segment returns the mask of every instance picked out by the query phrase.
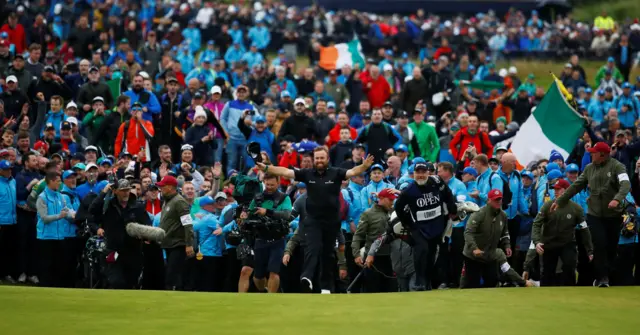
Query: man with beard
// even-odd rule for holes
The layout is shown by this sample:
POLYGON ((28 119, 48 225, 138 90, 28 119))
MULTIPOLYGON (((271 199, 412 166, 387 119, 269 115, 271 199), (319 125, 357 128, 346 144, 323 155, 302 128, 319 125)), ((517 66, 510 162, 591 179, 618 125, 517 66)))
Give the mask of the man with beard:
POLYGON ((359 143, 366 143, 368 147, 368 153, 374 156, 376 161, 384 161, 385 154, 391 155, 395 144, 399 141, 399 137, 391 125, 387 124, 382 121, 382 113, 380 109, 374 109, 372 116, 372 123, 365 127, 360 133, 356 141, 359 143))
POLYGON ((298 94, 301 96, 306 96, 313 92, 316 80, 314 73, 312 68, 306 68, 303 70, 303 74, 300 79, 296 80, 296 86, 298 89, 298 94))
POLYGON ((17 78, 19 87, 22 92, 27 92, 32 82, 33 78, 31 74, 25 67, 25 62, 23 54, 16 54, 13 59, 12 66, 6 71, 7 77, 12 75, 17 78))
POLYGON ((351 140, 355 140, 358 134, 355 128, 349 126, 349 116, 347 112, 343 111, 338 113, 337 122, 334 127, 330 130, 325 143, 328 147, 332 147, 335 144, 340 141, 340 135, 341 129, 345 128, 349 128, 350 136, 351 140))
POLYGON ((416 163, 414 169, 414 182, 403 189, 395 204, 395 211, 402 224, 409 231, 414 243, 413 251, 416 279, 410 289, 414 291, 431 290, 431 284, 436 275, 435 263, 438 247, 442 242, 449 216, 454 216, 457 212, 456 201, 449 186, 438 176, 429 176, 429 170, 434 167, 426 163, 416 163))
POLYGON ((0 41, 0 73, 4 73, 8 70, 11 63, 12 58, 9 49, 10 44, 7 40, 4 40, 0 41))
POLYGON ((293 115, 286 119, 283 123, 278 136, 280 138, 289 135, 293 136, 296 142, 302 141, 303 139, 312 140, 316 133, 314 121, 305 114, 305 109, 307 108, 307 104, 303 98, 297 98, 294 103, 294 111, 293 115))
POLYGON ((325 144, 325 140, 328 135, 329 131, 334 127, 335 123, 334 119, 330 118, 327 113, 327 101, 321 99, 316 102, 316 115, 314 119, 316 126, 317 142, 321 145, 325 144))
POLYGON ((93 99, 96 97, 103 97, 105 106, 108 109, 113 107, 114 98, 108 85, 100 80, 100 73, 98 68, 94 66, 90 68, 88 77, 89 81, 82 86, 78 94, 77 102, 85 113, 91 111, 93 99))
POLYGON ((19 88, 18 80, 15 75, 11 75, 6 77, 5 81, 6 85, 6 89, 0 95, 0 99, 4 106, 4 110, 5 118, 12 118, 10 117, 19 118, 19 112, 24 109, 24 105, 28 103, 28 99, 24 93, 19 88))
POLYGON ((419 101, 425 99, 425 94, 427 90, 427 83, 419 67, 415 67, 412 72, 412 79, 405 83, 402 92, 400 100, 402 104, 402 108, 406 111, 410 111, 415 109, 419 101))
POLYGON ((52 66, 45 66, 41 75, 33 85, 29 87, 27 97, 36 97, 39 92, 44 96, 44 100, 47 101, 52 97, 58 95, 62 97, 66 100, 70 100, 73 94, 71 89, 60 76, 58 76, 52 66))
POLYGON ((130 119, 129 106, 130 108, 130 99, 127 95, 122 95, 117 98, 116 105, 111 112, 105 116, 99 127, 92 135, 91 143, 94 143, 106 151, 104 152, 113 153, 114 147, 114 139, 118 136, 118 131, 121 125, 130 119))
POLYGON ((123 94, 130 97, 130 101, 131 105, 137 102, 141 104, 143 113, 142 116, 145 121, 152 121, 154 116, 161 113, 161 106, 156 96, 152 92, 145 90, 143 86, 144 82, 144 78, 139 74, 133 78, 132 88, 123 94))
POLYGON ((131 186, 128 180, 122 178, 114 185, 108 185, 91 205, 90 210, 97 222, 99 228, 103 230, 107 246, 108 255, 106 259, 107 263, 107 276, 110 287, 116 289, 133 289, 137 286, 143 262, 142 249, 142 241, 129 236, 126 231, 127 224, 133 222, 145 225, 151 225, 151 220, 144 208, 137 203, 135 196, 131 196, 131 186), (115 197, 105 204, 107 194, 113 189, 115 197))
POLYGON ((177 134, 176 129, 181 129, 179 121, 182 111, 189 107, 189 101, 185 99, 183 94, 179 92, 180 87, 178 81, 175 77, 169 77, 167 80, 167 92, 160 97, 161 111, 160 122, 155 122, 155 127, 160 129, 156 132, 159 136, 154 142, 158 145, 169 145, 174 152, 179 152, 180 146, 182 142, 182 138, 177 134))
POLYGON ((374 161, 373 156, 368 156, 362 164, 349 170, 329 166, 329 153, 325 147, 317 147, 314 151, 314 169, 300 169, 296 170, 257 163, 257 167, 266 173, 299 181, 307 184, 307 217, 301 224, 301 232, 305 238, 304 265, 300 280, 303 291, 308 292, 313 292, 313 283, 318 266, 323 266, 320 275, 320 287, 324 288, 333 287, 331 283, 334 279, 333 274, 335 266, 334 251, 336 240, 340 227, 339 213, 340 209, 340 190, 343 181, 367 171, 374 161))

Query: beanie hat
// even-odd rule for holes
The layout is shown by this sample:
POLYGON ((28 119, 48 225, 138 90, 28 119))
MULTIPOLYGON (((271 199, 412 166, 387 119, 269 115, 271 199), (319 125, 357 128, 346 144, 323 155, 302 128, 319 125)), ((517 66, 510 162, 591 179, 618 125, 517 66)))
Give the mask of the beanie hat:
POLYGON ((204 117, 206 120, 207 116, 205 112, 203 107, 201 106, 196 106, 195 110, 194 119, 198 118, 200 116, 204 117))
POLYGON ((552 150, 550 155, 549 160, 550 162, 554 162, 555 160, 559 160, 564 161, 563 156, 556 150, 552 150))

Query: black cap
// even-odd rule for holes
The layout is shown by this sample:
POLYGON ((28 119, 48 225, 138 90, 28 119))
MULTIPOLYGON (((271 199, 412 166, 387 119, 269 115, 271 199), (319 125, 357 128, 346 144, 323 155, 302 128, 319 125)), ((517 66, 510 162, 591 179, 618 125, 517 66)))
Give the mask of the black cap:
POLYGON ((132 157, 132 156, 129 152, 125 151, 124 151, 119 154, 119 158, 122 158, 128 156, 128 157, 132 157))
POLYGON ((14 55, 14 59, 17 58, 23 59, 24 61, 24 57, 23 54, 19 53, 18 53, 14 55))
POLYGON ((494 163, 498 164, 500 163, 498 159, 494 157, 491 158, 487 161, 490 163, 494 163))
POLYGON ((193 98, 195 99, 199 99, 203 98, 203 96, 202 92, 198 91, 194 94, 193 98))
POLYGON ((168 79, 167 77, 167 82, 169 83, 174 82, 178 83, 178 81, 176 77, 169 77, 168 79))
POLYGON ((392 106, 392 103, 389 101, 385 101, 387 102, 384 102, 383 106, 392 106))
POLYGON ((370 120, 372 115, 370 114, 372 113, 366 113, 363 118, 365 120, 370 120))
POLYGON ((415 171, 420 170, 429 170, 427 163, 416 163, 414 167, 414 169, 415 171))
POLYGON ((408 112, 404 110, 400 110, 398 114, 398 118, 407 118, 407 119, 409 118, 409 114, 408 112))
POLYGON ((70 130, 72 129, 71 124, 70 122, 66 121, 64 121, 61 125, 61 130, 70 130))
POLYGON ((76 153, 72 155, 71 159, 75 160, 84 161, 85 161, 85 158, 83 153, 81 152, 76 152, 76 153))
POLYGON ((90 66, 89 73, 94 72, 99 72, 99 71, 98 67, 94 66, 92 66, 91 68, 90 66))
POLYGON ((47 123, 45 126, 45 130, 55 130, 55 128, 53 124, 51 123, 47 123))
POLYGON ((53 66, 48 65, 44 67, 44 72, 56 73, 55 72, 55 68, 54 70, 53 66))
POLYGON ((362 143, 357 143, 355 146, 355 148, 362 149, 366 149, 365 145, 362 143))
POLYGON ((370 64, 376 63, 374 62, 376 61, 372 58, 367 58, 366 62, 370 64))

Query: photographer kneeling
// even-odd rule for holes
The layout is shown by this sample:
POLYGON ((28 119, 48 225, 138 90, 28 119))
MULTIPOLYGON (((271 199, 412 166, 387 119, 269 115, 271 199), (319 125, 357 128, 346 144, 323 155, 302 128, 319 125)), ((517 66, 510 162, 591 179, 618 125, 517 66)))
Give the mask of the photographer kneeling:
POLYGON ((285 194, 278 191, 279 177, 267 174, 264 178, 265 191, 254 198, 249 205, 249 213, 247 219, 243 220, 242 225, 250 225, 255 234, 254 255, 254 282, 259 292, 264 292, 267 282, 266 276, 268 271, 269 277, 267 291, 272 294, 278 291, 280 283, 279 274, 285 247, 285 237, 288 232, 288 224, 292 208, 291 199, 285 194))

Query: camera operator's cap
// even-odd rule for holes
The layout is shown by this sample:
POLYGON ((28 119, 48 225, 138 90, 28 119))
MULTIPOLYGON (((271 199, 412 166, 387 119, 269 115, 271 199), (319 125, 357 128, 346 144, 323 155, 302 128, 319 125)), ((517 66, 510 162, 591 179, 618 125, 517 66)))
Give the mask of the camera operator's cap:
POLYGON ((95 104, 97 102, 102 102, 104 105, 104 98, 100 96, 97 96, 93 98, 92 103, 95 104))
POLYGON ((487 197, 491 200, 501 200, 503 197, 503 195, 501 191, 497 189, 493 189, 492 191, 491 189, 487 197))
POLYGON ((71 130, 72 128, 71 123, 67 121, 65 121, 61 123, 60 129, 63 130, 71 130))
POLYGON ((604 142, 598 142, 592 147, 588 149, 588 152, 591 153, 610 153, 611 149, 609 145, 604 142))
POLYGON ((408 152, 408 149, 406 145, 402 144, 399 144, 395 146, 394 150, 398 152, 398 151, 403 152, 408 152))
POLYGON ((77 104, 73 101, 71 101, 67 104, 66 109, 75 108, 77 109, 78 108, 77 104))
POLYGON ((91 163, 87 164, 85 168, 85 172, 88 172, 90 169, 95 168, 97 169, 99 167, 94 163, 91 163))
POLYGON ((384 167, 380 164, 376 164, 372 165, 369 171, 370 172, 371 172, 377 169, 378 170, 384 171, 384 167))
POLYGON ((6 81, 7 83, 14 82, 12 83, 17 83, 18 81, 16 76, 14 75, 9 75, 11 76, 7 76, 6 81))
POLYGON ((394 200, 398 198, 398 195, 392 191, 394 190, 390 188, 385 188, 377 194, 377 197, 380 199, 385 198, 389 199, 394 200))
POLYGON ((95 66, 92 66, 91 68, 90 66, 89 73, 94 72, 99 72, 99 68, 95 66))
POLYGON ((7 160, 4 160, 0 161, 0 169, 3 170, 12 169, 13 167, 13 165, 7 160))
POLYGON ((579 168, 577 164, 573 163, 572 163, 568 165, 567 164, 566 171, 567 173, 572 172, 579 172, 579 168))
POLYGON ((266 120, 263 116, 259 115, 258 115, 254 118, 254 122, 257 123, 265 123, 266 121, 266 120))
POLYGON ((168 186, 172 186, 176 187, 178 186, 178 182, 176 178, 170 175, 166 175, 168 176, 163 177, 161 181, 155 184, 159 187, 168 186))
POLYGON ((72 168, 74 170, 78 170, 85 171, 86 167, 87 166, 83 163, 79 163, 75 164, 72 168))
POLYGON ((330 101, 327 103, 327 107, 328 109, 332 108, 330 109, 335 109, 336 107, 336 103, 332 101, 330 101))
POLYGON ((473 176, 473 177, 477 177, 478 173, 473 167, 467 167, 463 169, 463 174, 469 174, 473 176))
MULTIPOLYGON (((201 207, 214 204, 215 202, 215 200, 210 196, 204 196, 200 198, 199 203, 199 204, 201 207)), ((221 191, 220 193, 222 193, 221 191)), ((226 197, 225 198, 226 200, 226 197)))
POLYGON ((98 150, 95 146, 91 145, 90 145, 86 147, 84 151, 85 153, 89 151, 93 151, 97 153, 98 151, 98 150))
POLYGON ((559 179, 553 186, 554 189, 567 189, 570 185, 568 181, 564 179, 559 179))
POLYGON ((307 107, 306 101, 302 98, 296 98, 294 102, 294 106, 295 105, 301 104, 305 106, 303 107, 307 107))
POLYGON ((69 177, 73 177, 77 175, 77 173, 75 171, 71 170, 67 170, 63 173, 62 177, 63 181, 64 179, 68 179, 69 177))
POLYGON ((55 68, 54 70, 53 66, 48 65, 44 67, 44 72, 55 73, 55 68))
POLYGON ((214 85, 211 90, 211 94, 213 95, 214 94, 221 94, 222 92, 221 87, 217 85, 214 85))
POLYGON ((226 200, 227 199, 227 195, 224 192, 220 191, 221 192, 217 192, 214 198, 214 200, 222 199, 226 200))
POLYGON ((498 146, 495 150, 496 154, 499 150, 500 151, 508 152, 508 149, 504 146, 498 146))
POLYGON ((193 151, 193 146, 189 144, 183 144, 181 147, 181 152, 187 150, 193 151))
POLYGON ((130 182, 126 179, 119 179, 116 184, 115 190, 130 190, 132 187, 130 182))

